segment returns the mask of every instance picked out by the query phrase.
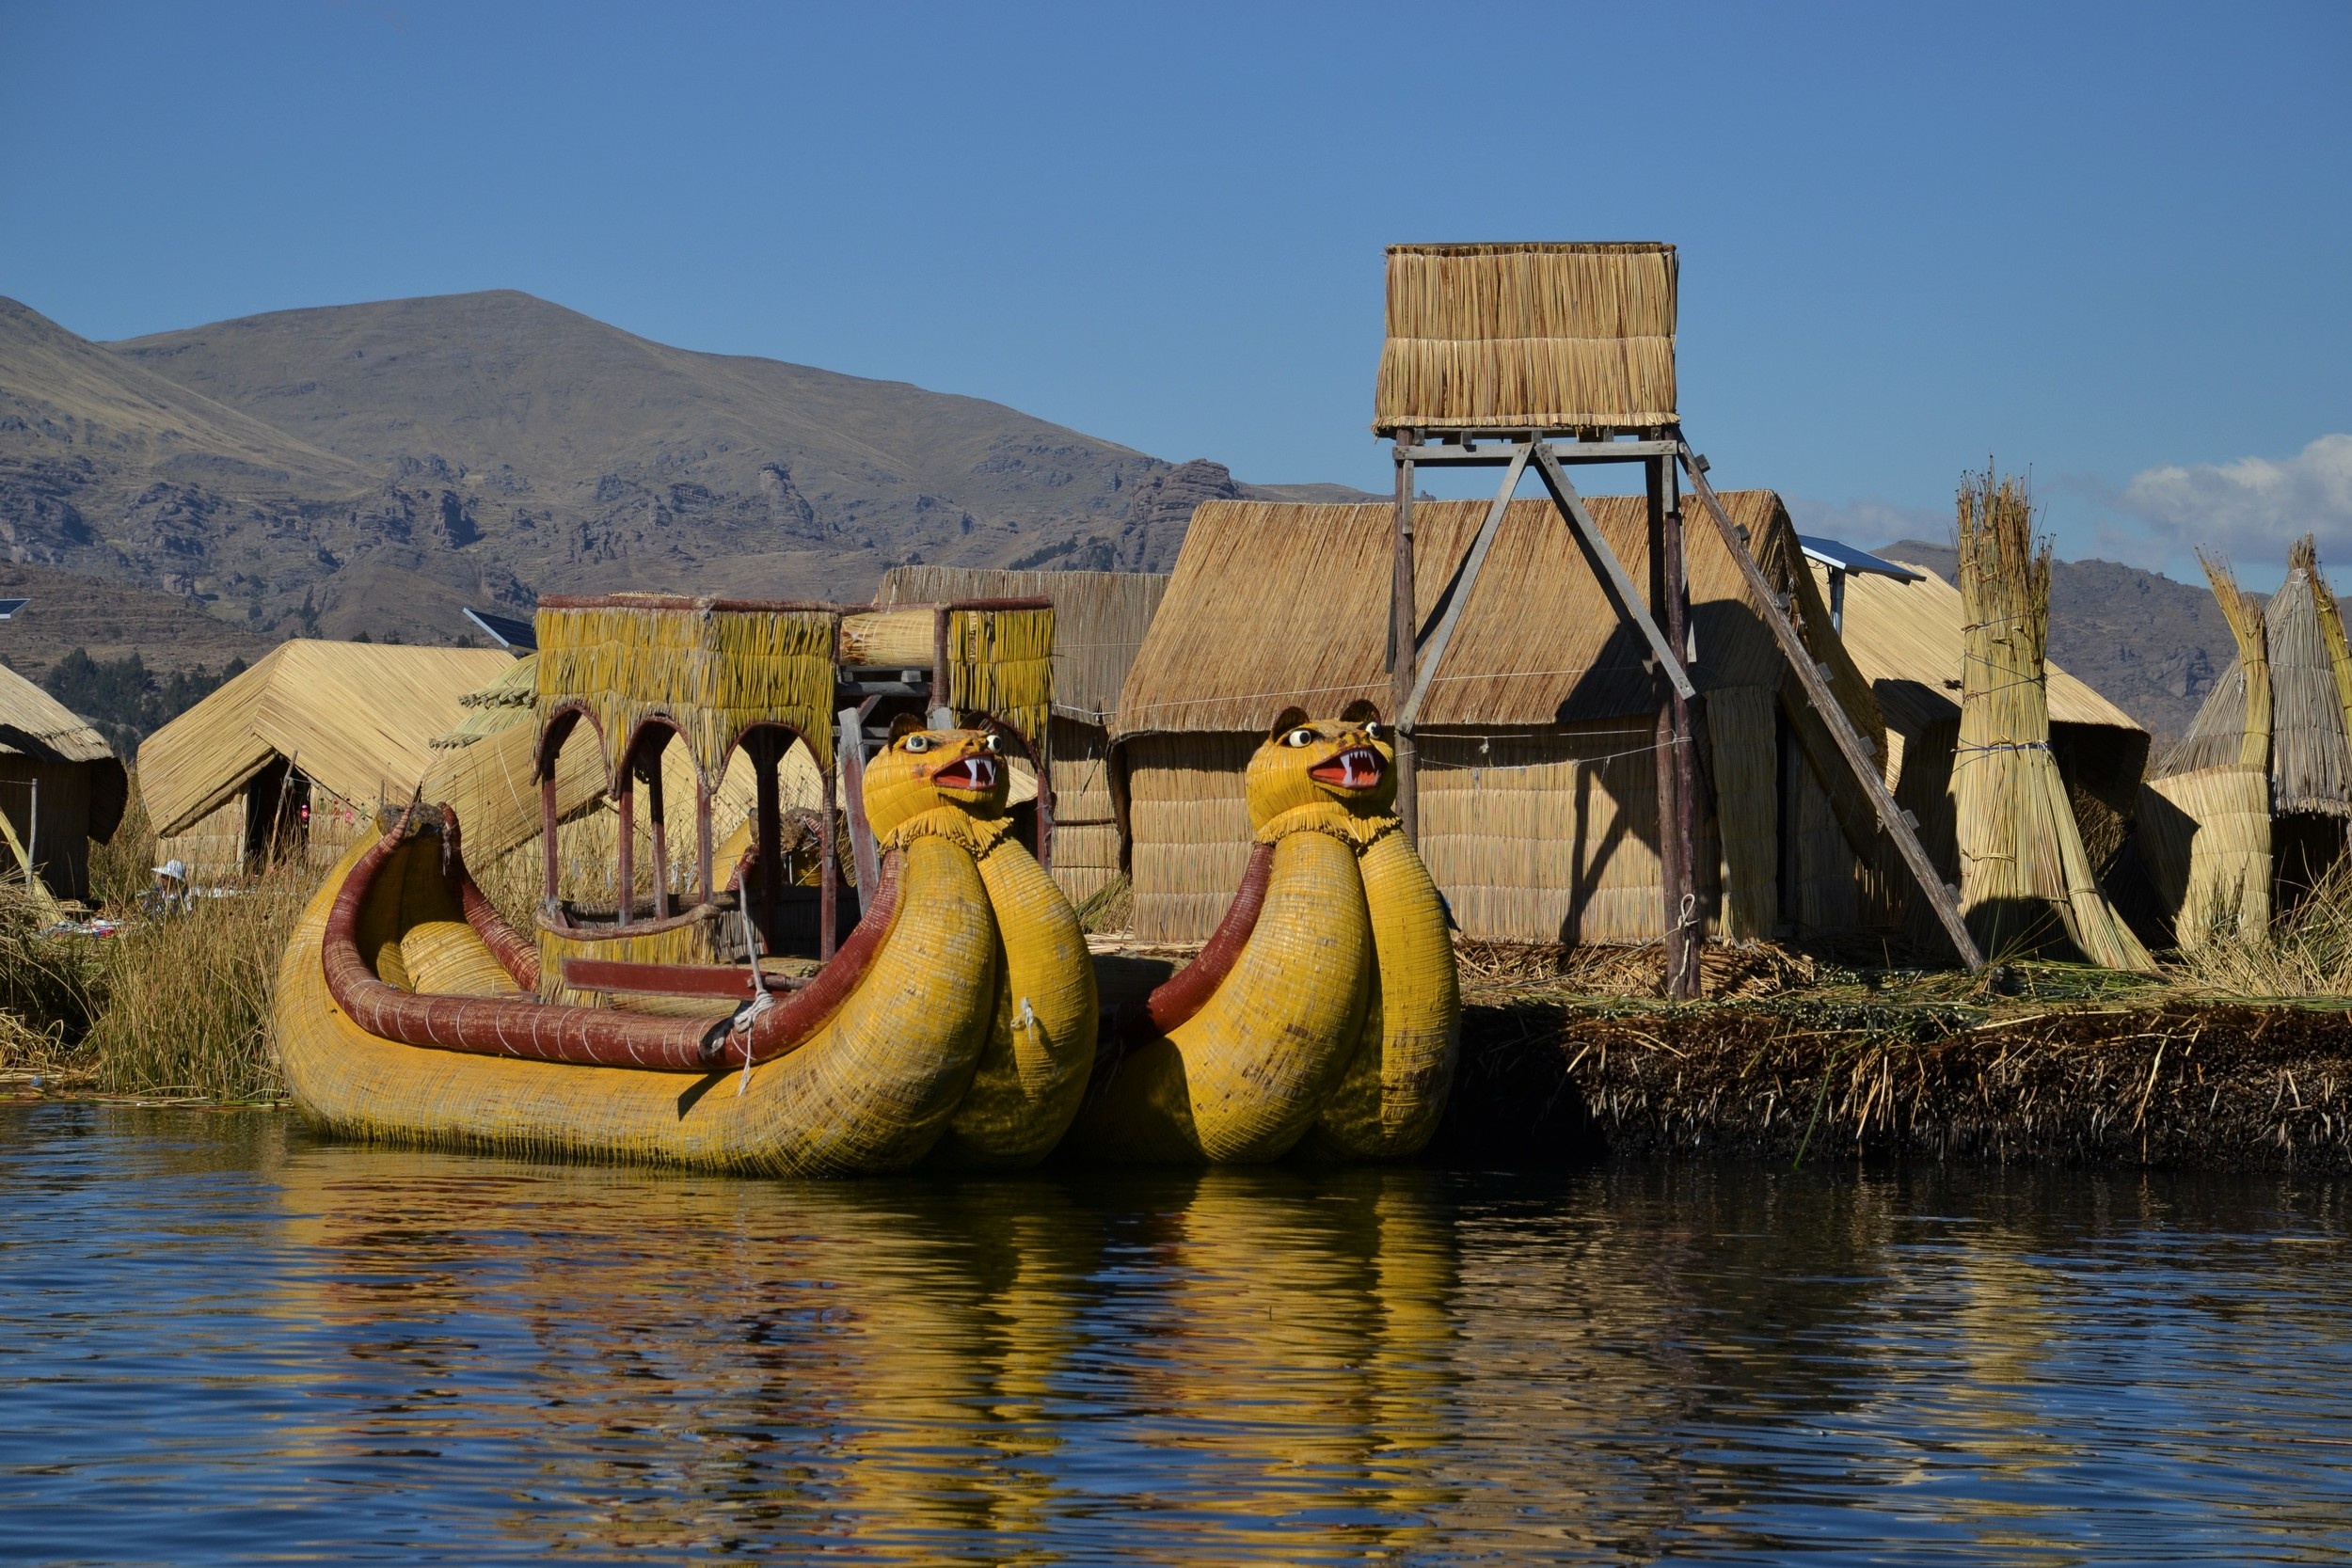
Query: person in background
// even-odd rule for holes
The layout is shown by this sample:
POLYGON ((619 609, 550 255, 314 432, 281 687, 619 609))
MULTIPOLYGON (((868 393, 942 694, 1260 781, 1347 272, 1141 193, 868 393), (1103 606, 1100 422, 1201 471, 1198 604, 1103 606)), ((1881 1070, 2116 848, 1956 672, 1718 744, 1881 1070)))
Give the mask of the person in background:
POLYGON ((194 894, 189 882, 187 868, 181 860, 174 858, 153 868, 154 883, 142 896, 140 906, 142 913, 160 918, 183 912, 193 907, 194 894))

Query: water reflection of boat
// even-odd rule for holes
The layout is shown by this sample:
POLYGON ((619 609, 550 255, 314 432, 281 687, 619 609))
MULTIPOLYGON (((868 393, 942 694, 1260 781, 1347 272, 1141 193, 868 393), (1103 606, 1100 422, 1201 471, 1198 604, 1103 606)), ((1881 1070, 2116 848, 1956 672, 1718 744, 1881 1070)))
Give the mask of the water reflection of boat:
MULTIPOLYGON (((1001 730, 935 727, 902 714, 851 797, 866 864, 864 920, 836 953, 831 940, 834 858, 826 845, 815 962, 784 974, 764 957, 786 945, 779 874, 726 902, 713 886, 708 788, 697 788, 698 882, 675 910, 659 780, 667 743, 682 739, 701 779, 720 778, 739 745, 758 768, 756 863, 781 871, 775 768, 790 745, 828 739, 839 614, 829 608, 626 598, 542 606, 540 667, 546 881, 536 950, 501 918, 467 873, 453 812, 413 808, 345 857, 305 913, 282 969, 278 1012, 284 1071, 298 1105, 326 1128, 354 1135, 821 1175, 901 1168, 937 1150, 961 1164, 1020 1164, 1043 1156, 1069 1123, 1092 1060, 1097 1011, 1092 973, 1074 914, 1013 832, 1001 730), (581 726, 620 739, 609 770, 620 808, 615 909, 602 917, 556 897, 555 755, 581 726), (650 783, 652 899, 646 911, 632 853, 634 782, 650 783)), ((1000 626, 975 641, 1025 654, 988 665, 1000 695, 1015 663, 1049 670, 1050 611, 1041 635, 1000 626)))

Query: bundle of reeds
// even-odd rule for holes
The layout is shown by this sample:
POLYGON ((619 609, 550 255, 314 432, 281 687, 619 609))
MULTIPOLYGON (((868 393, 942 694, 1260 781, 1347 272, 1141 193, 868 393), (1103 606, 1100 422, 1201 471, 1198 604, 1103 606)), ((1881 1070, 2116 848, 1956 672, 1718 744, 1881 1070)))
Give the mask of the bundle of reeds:
POLYGON ((2298 554, 2306 554, 2320 630, 2328 659, 2344 736, 2352 743, 2352 644, 2347 644, 2347 635, 2338 602, 2318 565, 2313 537, 2307 535, 2296 547, 2298 554))
POLYGON ((1676 254, 1671 245, 1645 243, 1395 245, 1388 250, 1388 327, 1375 394, 1375 430, 1506 427, 1575 428, 1659 425, 1675 420, 1676 254))
POLYGON ((2237 647, 2242 721, 2236 759, 2150 779, 2143 795, 2141 837, 2158 901, 2172 913, 2176 943, 2187 952, 2218 936, 2261 936, 2269 927, 2272 873, 2270 790, 2272 701, 2265 616, 2260 603, 2238 588, 2226 563, 2200 552, 2213 590, 2237 647))
POLYGON ((2050 547, 2033 540, 2030 499, 2022 480, 1997 478, 1991 468, 1964 480, 1958 496, 1959 575, 1965 616, 1961 723, 1953 774, 1963 913, 1988 955, 2036 948, 2048 937, 2054 918, 2074 948, 2103 967, 2153 972, 2150 955, 2115 913, 2098 885, 2050 741, 2046 687, 2050 547))

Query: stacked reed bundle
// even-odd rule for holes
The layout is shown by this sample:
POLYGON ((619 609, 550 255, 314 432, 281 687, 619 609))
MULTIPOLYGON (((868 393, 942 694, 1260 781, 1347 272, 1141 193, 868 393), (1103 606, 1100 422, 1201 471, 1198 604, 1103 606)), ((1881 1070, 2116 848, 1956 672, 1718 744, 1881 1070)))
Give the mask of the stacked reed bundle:
POLYGON ((1953 770, 1963 911, 1988 954, 2034 946, 2045 936, 2053 913, 2076 949, 2104 967, 2153 972, 2153 960, 2107 903, 2088 860, 2067 787, 2050 749, 2046 673, 2050 546, 2034 544, 2030 500, 2021 480, 1999 480, 1989 468, 1965 480, 1959 493, 1959 578, 1965 616, 1960 736, 1953 770))
POLYGON ((2352 742, 2352 645, 2347 645, 2347 635, 2339 606, 2323 574, 2318 570, 2314 541, 2308 534, 2297 548, 2310 551, 2311 578, 2319 627, 2327 653, 2343 729, 2348 742, 2352 742))
MULTIPOLYGON (((2270 771, 2273 819, 2301 815, 2342 819, 2352 815, 2352 756, 2348 756, 2334 655, 2319 603, 2323 592, 2313 539, 2309 534, 2291 546, 2288 575, 2264 612, 2271 700, 2270 771)), ((2273 832, 2274 857, 2282 875, 2288 857, 2277 828, 2273 832)))
MULTIPOLYGON (((2234 693, 2241 717, 2235 758, 2152 777, 2143 795, 2141 836, 2157 898, 2173 916, 2176 942, 2192 951, 2217 936, 2264 934, 2269 925, 2272 862, 2269 759, 2273 713, 2266 622, 2263 606, 2237 587, 2226 564, 2200 552, 2213 590, 2238 649, 2234 693)), ((2165 764, 2168 770, 2199 743, 2195 731, 2165 764)))
POLYGON ((1031 610, 952 610, 947 620, 948 704, 958 711, 989 714, 1018 733, 1038 760, 1050 768, 1050 725, 1054 698, 1055 611, 1047 608, 1031 610))
POLYGON ((457 726, 430 742, 435 751, 460 749, 532 720, 537 694, 537 656, 532 653, 512 662, 496 681, 459 699, 467 713, 457 726))
POLYGON ((1557 430, 1659 426, 1676 420, 1677 260, 1672 245, 1644 243, 1565 244, 1392 245, 1388 252, 1387 335, 1376 384, 1375 430, 1531 428, 1557 430))
POLYGON ((776 605, 652 595, 615 595, 604 598, 544 598, 537 616, 539 704, 543 720, 561 701, 583 701, 596 716, 607 748, 616 752, 649 715, 664 715, 682 726, 702 778, 721 778, 728 750, 746 726, 764 720, 791 725, 830 767, 838 612, 828 607, 776 605))

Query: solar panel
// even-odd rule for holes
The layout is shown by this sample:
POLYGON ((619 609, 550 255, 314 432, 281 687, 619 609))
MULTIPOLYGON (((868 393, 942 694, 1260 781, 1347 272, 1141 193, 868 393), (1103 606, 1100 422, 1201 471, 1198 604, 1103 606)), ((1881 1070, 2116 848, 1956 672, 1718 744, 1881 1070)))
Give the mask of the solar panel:
POLYGON ((532 652, 537 649, 534 622, 530 619, 479 611, 469 607, 465 609, 465 615, 503 648, 517 652, 532 652))
POLYGON ((14 614, 23 610, 30 603, 29 598, 19 597, 0 599, 0 620, 7 620, 12 618, 14 614))
POLYGON ((1799 544, 1807 557, 1826 566, 1851 574, 1885 576, 1906 583, 1925 580, 1921 573, 1828 537, 1798 535, 1799 544))

